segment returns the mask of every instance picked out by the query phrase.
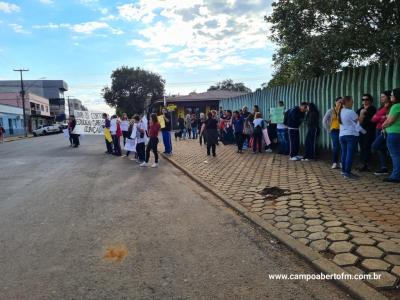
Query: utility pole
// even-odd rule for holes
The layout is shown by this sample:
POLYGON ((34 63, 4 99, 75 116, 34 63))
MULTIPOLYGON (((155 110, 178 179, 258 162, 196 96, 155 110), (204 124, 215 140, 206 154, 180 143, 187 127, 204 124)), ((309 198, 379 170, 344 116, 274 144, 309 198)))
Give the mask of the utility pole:
POLYGON ((72 96, 67 96, 68 108, 69 117, 71 114, 71 109, 70 102, 70 98, 74 97, 72 96))
POLYGON ((23 116, 24 132, 24 136, 27 137, 27 128, 26 119, 25 102, 25 93, 23 79, 23 72, 27 72, 30 70, 28 69, 14 69, 15 70, 13 71, 20 72, 21 91, 22 104, 23 112, 23 116))

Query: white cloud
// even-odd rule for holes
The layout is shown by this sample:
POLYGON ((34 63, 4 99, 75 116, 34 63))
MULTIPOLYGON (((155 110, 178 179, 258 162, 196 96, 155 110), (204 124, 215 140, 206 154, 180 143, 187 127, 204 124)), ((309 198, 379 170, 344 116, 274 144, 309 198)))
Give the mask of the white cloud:
POLYGON ((90 21, 92 22, 88 22, 77 24, 70 24, 66 23, 58 24, 51 23, 44 25, 34 25, 33 28, 36 29, 52 29, 54 30, 64 28, 70 29, 72 31, 76 33, 87 35, 90 35, 96 32, 96 31, 105 30, 115 35, 120 35, 124 33, 122 30, 115 28, 111 27, 108 23, 104 22, 94 21, 90 21))
POLYGON ((54 1, 52 0, 39 0, 39 2, 43 4, 48 5, 54 4, 54 1))
POLYGON ((24 29, 22 25, 14 23, 8 25, 14 30, 14 32, 21 34, 26 34, 30 33, 30 32, 24 29))
POLYGON ((208 0, 190 0, 186 1, 174 0, 157 0, 151 1, 139 0, 138 4, 125 4, 117 7, 121 18, 128 22, 141 22, 145 27, 139 31, 140 38, 133 39, 127 44, 156 53, 169 53, 167 59, 171 66, 198 67, 203 67, 213 69, 221 69, 225 65, 239 66, 240 65, 267 62, 266 58, 261 57, 251 60, 247 59, 248 55, 247 51, 266 51, 271 45, 267 39, 268 25, 264 20, 270 1, 252 0, 247 1, 225 0, 214 1, 208 0))
POLYGON ((20 11, 20 7, 15 4, 6 2, 0 1, 0 12, 9 13, 18 12, 20 11))
POLYGON ((92 21, 94 22, 89 22, 78 24, 73 25, 72 24, 71 29, 77 33, 90 34, 97 30, 101 29, 105 29, 109 28, 109 26, 107 23, 103 22, 102 22, 92 21))

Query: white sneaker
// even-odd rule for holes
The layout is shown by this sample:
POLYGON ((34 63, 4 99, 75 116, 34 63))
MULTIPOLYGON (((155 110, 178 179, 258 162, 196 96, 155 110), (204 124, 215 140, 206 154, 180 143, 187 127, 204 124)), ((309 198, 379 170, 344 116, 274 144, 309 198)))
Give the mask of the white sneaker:
POLYGON ((296 156, 294 157, 290 157, 289 160, 293 161, 297 161, 302 160, 298 157, 296 156))
POLYGON ((305 158, 304 158, 300 160, 306 162, 311 161, 309 159, 305 158))
POLYGON ((159 164, 158 163, 154 163, 150 166, 153 168, 157 168, 159 164))
POLYGON ((333 169, 337 169, 338 168, 338 164, 337 163, 333 163, 331 168, 333 169))
POLYGON ((273 150, 269 148, 270 149, 266 149, 265 152, 268 153, 272 153, 273 151, 273 150))
POLYGON ((144 162, 140 164, 140 167, 147 167, 150 165, 148 163, 144 162))

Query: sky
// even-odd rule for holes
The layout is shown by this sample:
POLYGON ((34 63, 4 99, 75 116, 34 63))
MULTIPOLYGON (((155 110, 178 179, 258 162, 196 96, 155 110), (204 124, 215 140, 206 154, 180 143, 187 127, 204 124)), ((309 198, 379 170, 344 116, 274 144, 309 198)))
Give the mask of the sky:
POLYGON ((270 79, 273 71, 272 61, 275 45, 268 40, 268 26, 263 17, 271 11, 271 0, 145 0, 127 1, 95 0, 0 0, 0 80, 11 80, 19 78, 14 68, 28 68, 29 72, 24 74, 25 78, 33 80, 42 78, 66 81, 70 89, 65 95, 80 99, 92 110, 111 111, 101 96, 101 89, 110 84, 111 71, 121 66, 140 67, 160 74, 166 81, 166 94, 184 95, 194 91, 200 93, 216 82, 229 78, 243 83, 254 90, 270 79))

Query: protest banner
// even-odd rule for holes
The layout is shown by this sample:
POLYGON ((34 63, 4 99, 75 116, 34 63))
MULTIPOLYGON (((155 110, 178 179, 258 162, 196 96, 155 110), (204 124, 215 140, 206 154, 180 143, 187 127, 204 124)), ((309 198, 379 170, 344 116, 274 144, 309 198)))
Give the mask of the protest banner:
POLYGON ((74 110, 74 114, 76 121, 76 126, 73 133, 77 134, 84 135, 84 134, 99 135, 103 134, 103 127, 105 122, 102 116, 103 112, 91 111, 80 111, 74 110))
POLYGON ((275 124, 279 124, 283 123, 284 119, 284 107, 277 107, 275 108, 270 108, 270 115, 271 123, 275 124))

